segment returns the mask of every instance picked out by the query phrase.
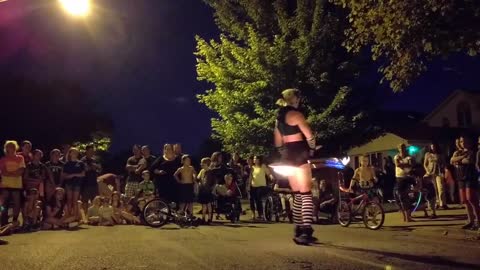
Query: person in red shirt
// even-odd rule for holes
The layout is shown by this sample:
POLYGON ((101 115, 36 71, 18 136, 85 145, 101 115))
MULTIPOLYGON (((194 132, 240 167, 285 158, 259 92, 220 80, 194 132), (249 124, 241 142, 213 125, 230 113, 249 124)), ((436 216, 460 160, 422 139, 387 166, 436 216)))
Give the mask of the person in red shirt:
POLYGON ((21 208, 21 193, 23 189, 22 175, 23 175, 25 168, 25 162, 23 156, 15 154, 18 148, 18 145, 16 141, 6 141, 4 148, 5 156, 0 161, 0 170, 1 174, 0 187, 0 209, 7 211, 5 203, 10 199, 12 200, 14 205, 13 210, 13 226, 15 227, 19 226, 18 218, 21 208))

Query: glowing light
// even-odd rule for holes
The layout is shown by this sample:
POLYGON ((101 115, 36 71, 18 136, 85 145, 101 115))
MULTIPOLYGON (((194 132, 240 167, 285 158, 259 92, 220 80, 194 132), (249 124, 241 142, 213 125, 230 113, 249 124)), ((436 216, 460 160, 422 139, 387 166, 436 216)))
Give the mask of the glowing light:
POLYGON ((412 156, 417 154, 420 150, 421 149, 417 146, 411 145, 412 146, 408 146, 407 150, 409 155, 411 155, 412 156))
POLYGON ((299 168, 297 167, 285 165, 280 165, 276 164, 278 165, 270 165, 270 166, 274 171, 275 172, 283 176, 292 176, 296 174, 299 168))
POLYGON ((350 157, 345 157, 340 160, 343 165, 346 166, 350 161, 350 157))
POLYGON ((84 17, 88 15, 90 10, 90 0, 59 0, 59 1, 65 10, 73 16, 84 17))

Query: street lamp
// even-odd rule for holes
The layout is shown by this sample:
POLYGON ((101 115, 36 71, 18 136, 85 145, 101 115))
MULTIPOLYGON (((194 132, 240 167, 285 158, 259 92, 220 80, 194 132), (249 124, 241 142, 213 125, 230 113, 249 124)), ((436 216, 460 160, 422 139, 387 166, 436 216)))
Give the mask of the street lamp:
POLYGON ((65 10, 69 13, 74 16, 80 17, 84 17, 88 15, 90 11, 90 0, 59 0, 60 3, 65 10))

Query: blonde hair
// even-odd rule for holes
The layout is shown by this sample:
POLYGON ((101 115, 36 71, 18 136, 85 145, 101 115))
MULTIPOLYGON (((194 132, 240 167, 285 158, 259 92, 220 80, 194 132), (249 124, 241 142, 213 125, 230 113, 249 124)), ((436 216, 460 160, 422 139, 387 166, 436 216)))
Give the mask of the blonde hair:
POLYGON ((72 161, 71 158, 72 151, 73 152, 75 152, 79 153, 79 150, 78 149, 73 147, 74 148, 70 148, 67 154, 67 161, 72 161))
POLYGON ((299 97, 301 91, 295 88, 290 88, 283 91, 282 92, 282 98, 278 99, 276 103, 277 105, 285 107, 291 103, 292 103, 292 99, 295 97, 299 97))
POLYGON ((18 141, 12 140, 7 140, 4 145, 4 150, 5 154, 7 152, 7 148, 9 145, 13 145, 15 147, 15 151, 18 151, 19 150, 19 146, 17 142, 18 141))

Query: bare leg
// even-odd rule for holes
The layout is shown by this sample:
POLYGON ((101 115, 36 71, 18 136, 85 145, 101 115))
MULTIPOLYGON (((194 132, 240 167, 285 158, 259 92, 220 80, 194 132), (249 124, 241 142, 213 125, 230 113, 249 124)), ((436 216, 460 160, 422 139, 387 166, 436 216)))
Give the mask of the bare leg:
POLYGON ((18 224, 18 219, 21 209, 21 196, 20 191, 16 191, 18 190, 11 192, 11 196, 14 204, 13 211, 13 222, 14 224, 18 224))

